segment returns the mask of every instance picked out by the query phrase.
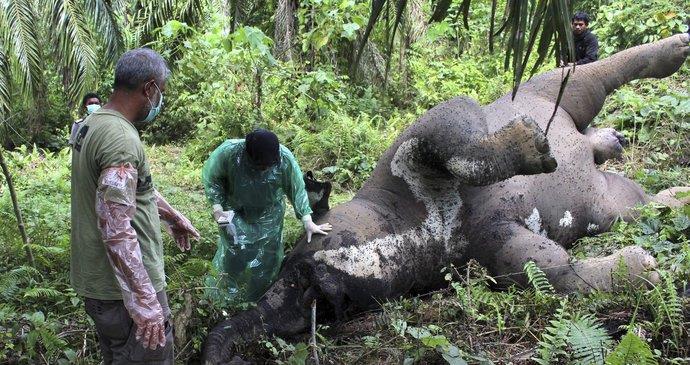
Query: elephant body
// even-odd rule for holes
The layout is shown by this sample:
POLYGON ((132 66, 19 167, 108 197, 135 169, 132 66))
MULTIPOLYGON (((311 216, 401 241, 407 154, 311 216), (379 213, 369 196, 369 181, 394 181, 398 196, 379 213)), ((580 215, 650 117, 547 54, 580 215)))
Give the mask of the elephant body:
POLYGON ((524 284, 523 265, 532 260, 545 272, 556 289, 563 292, 591 289, 610 290, 613 285, 611 272, 619 260, 624 260, 633 278, 656 266, 654 259, 641 249, 631 246, 606 257, 572 262, 565 249, 579 238, 605 231, 617 217, 630 218, 630 207, 651 200, 637 184, 619 175, 600 171, 596 165, 621 155, 623 138, 616 130, 589 128, 590 121, 598 114, 607 95, 632 79, 667 76, 678 70, 689 53, 687 33, 621 52, 603 60, 575 68, 547 136, 543 133, 554 109, 564 68, 535 77, 522 85, 513 101, 509 94, 484 107, 467 98, 459 97, 436 106, 405 130, 379 160, 377 167, 353 199, 326 212, 318 221, 333 223, 334 229, 328 236, 316 237, 309 244, 303 238, 285 261, 278 279, 255 307, 223 321, 210 332, 203 355, 208 363, 225 363, 234 357, 234 346, 264 334, 291 335, 308 329, 311 302, 316 301, 320 309, 320 320, 330 318, 341 319, 352 313, 377 306, 380 301, 439 288, 445 284, 441 269, 450 265, 462 265, 474 258, 505 284, 524 284))

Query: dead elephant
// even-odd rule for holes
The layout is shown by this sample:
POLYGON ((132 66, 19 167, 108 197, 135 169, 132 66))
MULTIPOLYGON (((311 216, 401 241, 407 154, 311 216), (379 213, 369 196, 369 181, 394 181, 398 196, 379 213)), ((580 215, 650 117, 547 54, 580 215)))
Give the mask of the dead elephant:
POLYGON ((610 256, 572 262, 565 249, 580 237, 605 231, 618 216, 629 217, 631 206, 651 200, 636 183, 618 175, 598 170, 596 165, 622 154, 622 137, 614 130, 588 127, 603 106, 606 96, 632 79, 667 77, 679 69, 690 52, 687 33, 624 51, 598 62, 577 67, 567 87, 547 139, 542 131, 553 111, 563 70, 555 70, 533 78, 522 86, 514 101, 507 95, 484 107, 466 98, 455 98, 430 110, 402 134, 380 159, 374 172, 352 200, 327 212, 320 220, 333 223, 334 231, 328 236, 315 238, 309 245, 303 238, 285 262, 278 279, 256 307, 221 322, 209 333, 203 354, 208 364, 226 363, 234 357, 235 345, 251 341, 264 334, 292 335, 308 329, 310 304, 316 299, 322 319, 343 317, 349 313, 376 306, 378 301, 428 291, 445 284, 440 269, 451 264, 461 265, 474 258, 493 274, 523 284, 522 267, 530 259, 543 269, 556 289, 564 292, 592 288, 609 290, 613 284, 611 273, 619 259, 624 260, 633 279, 656 267, 655 259, 638 247, 627 247, 610 256))

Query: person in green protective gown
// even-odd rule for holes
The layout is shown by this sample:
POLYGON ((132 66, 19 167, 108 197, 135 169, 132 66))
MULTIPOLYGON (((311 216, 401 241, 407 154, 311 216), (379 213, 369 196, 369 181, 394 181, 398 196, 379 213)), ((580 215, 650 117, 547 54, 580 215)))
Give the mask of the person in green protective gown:
POLYGON ((288 197, 294 208, 295 214, 303 222, 309 242, 313 234, 325 234, 333 228, 329 223, 318 225, 313 222, 301 170, 295 158, 288 148, 280 144, 276 135, 268 130, 258 129, 246 135, 245 139, 229 139, 216 148, 204 165, 202 175, 206 195, 213 207, 213 217, 219 225, 218 249, 212 262, 217 272, 207 278, 208 293, 213 299, 235 303, 258 300, 277 277, 284 255, 282 236, 285 209, 284 196, 288 197))

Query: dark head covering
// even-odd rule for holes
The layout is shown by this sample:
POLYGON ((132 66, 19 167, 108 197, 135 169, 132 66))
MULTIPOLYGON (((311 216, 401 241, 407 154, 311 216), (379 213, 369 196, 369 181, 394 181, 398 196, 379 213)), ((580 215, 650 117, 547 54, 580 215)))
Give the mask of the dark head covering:
POLYGON ((271 166, 280 163, 279 142, 278 137, 273 133, 264 129, 256 129, 245 136, 245 149, 252 163, 258 166, 271 166))

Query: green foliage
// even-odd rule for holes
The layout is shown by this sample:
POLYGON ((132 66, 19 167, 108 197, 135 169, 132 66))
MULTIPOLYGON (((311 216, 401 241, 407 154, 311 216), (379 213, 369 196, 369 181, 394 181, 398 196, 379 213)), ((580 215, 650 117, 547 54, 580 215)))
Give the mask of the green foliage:
POLYGON ((547 295, 551 295, 555 293, 554 287, 550 284, 546 275, 533 261, 528 261, 524 266, 524 271, 528 278, 528 282, 532 285, 537 295, 542 296, 547 295))
POLYGON ((657 362, 648 344, 641 339, 632 332, 628 332, 621 340, 614 350, 606 358, 605 365, 626 365, 630 364, 643 365, 655 365, 657 362))
POLYGON ((366 21, 365 16, 369 6, 364 2, 359 2, 352 0, 308 0, 300 3, 298 14, 298 21, 302 28, 302 51, 306 52, 312 49, 316 51, 320 51, 327 45, 331 45, 331 51, 336 49, 337 40, 341 38, 348 41, 354 40, 357 36, 359 31, 364 25, 366 21))
POLYGON ((573 318, 571 325, 568 341, 572 350, 572 359, 574 364, 600 364, 604 362, 605 355, 612 343, 610 337, 593 316, 589 315, 573 318))
POLYGON ((664 86, 653 85, 648 82, 638 82, 622 88, 610 96, 611 101, 598 118, 596 122, 614 126, 622 131, 633 144, 648 144, 653 140, 657 140, 657 128, 664 124, 668 126, 679 135, 673 139, 671 135, 667 142, 673 151, 688 141, 686 136, 690 130, 688 119, 690 115, 690 95, 687 90, 671 88, 664 86))
MULTIPOLYGON (((293 41, 302 51, 286 63, 273 52, 273 3, 242 6, 240 21, 210 15, 201 27, 180 17, 166 23, 165 7, 154 7, 155 0, 142 2, 142 11, 150 11, 152 33, 123 30, 127 42, 142 38, 169 59, 173 74, 167 86, 165 111, 144 134, 149 143, 165 144, 147 149, 157 189, 199 229, 203 238, 187 253, 180 253, 166 234, 164 240, 168 291, 173 312, 189 320, 176 325, 176 333, 187 334, 178 361, 195 361, 210 326, 241 308, 216 308, 203 297, 204 280, 216 248, 217 230, 199 182, 201 162, 226 138, 239 138, 255 127, 270 127, 295 154, 302 168, 335 182, 332 205, 350 199, 375 167, 377 161, 403 129, 431 107, 456 96, 467 95, 486 105, 509 90, 513 75, 503 70, 504 51, 489 53, 486 37, 490 27, 491 0, 473 1, 469 14, 470 29, 465 31, 462 2, 451 3, 446 19, 415 35, 415 26, 425 29, 431 10, 428 3, 415 4, 420 14, 405 13, 395 40, 381 26, 373 31, 369 51, 377 70, 390 61, 387 87, 381 88, 373 78, 351 80, 346 73, 370 8, 367 1, 312 0, 299 2, 296 17, 299 28, 293 41), (392 40, 406 46, 388 58, 382 56, 392 40)), ((688 356, 687 303, 677 292, 686 288, 690 270, 690 207, 671 209, 651 205, 639 209, 636 221, 615 223, 610 233, 578 241, 573 251, 578 258, 605 255, 620 247, 636 244, 651 252, 658 262, 663 281, 650 290, 632 287, 622 293, 556 294, 543 272, 531 262, 523 268, 531 287, 496 290, 496 280, 474 262, 443 272, 450 286, 427 298, 407 298, 383 303, 384 312, 357 317, 330 333, 318 333, 323 363, 481 363, 528 360, 515 358, 537 347, 538 362, 602 363, 605 354, 607 363, 630 363, 642 358, 671 364, 688 356), (610 328, 634 329, 615 347, 592 314, 596 314, 610 328), (347 325, 362 328, 351 335, 347 325)), ((69 150, 64 149, 68 126, 73 121, 62 75, 54 72, 61 60, 45 57, 46 106, 38 110, 12 90, 13 108, 20 113, 9 122, 23 137, 6 128, 0 134, 8 145, 27 144, 8 155, 38 267, 25 267, 22 245, 15 224, 0 224, 0 356, 14 363, 99 363, 98 348, 92 324, 83 309, 82 299, 69 288, 69 150), (33 141, 50 150, 28 146, 33 141)), ((678 74, 665 80, 635 82, 612 94, 595 124, 619 128, 632 142, 624 164, 608 163, 603 169, 622 171, 652 192, 690 181, 686 147, 690 144, 688 68, 684 66, 678 74)), ((592 27, 598 35, 604 53, 682 30, 677 21, 688 14, 677 0, 647 2, 587 0, 584 7, 601 8, 592 27)), ((308 356, 308 345, 273 339, 264 341, 256 359, 283 364, 304 364, 308 356)), ((15 222, 4 182, 0 176, 0 222, 15 222)), ((304 230, 288 208, 285 235, 287 249, 304 230)), ((98 80, 112 80, 112 66, 100 56, 98 80)), ((103 81, 98 90, 107 94, 110 85, 103 81)), ((389 21, 395 16, 395 4, 391 3, 389 21)), ((0 46, 0 69, 4 60, 0 46)), ((498 0, 499 11, 506 3, 498 0)), ((0 95, 4 84, 0 75, 0 95)))
POLYGON ((488 56, 478 59, 468 59, 463 62, 458 62, 452 59, 440 59, 432 57, 424 52, 411 52, 410 69, 416 76, 416 81, 413 86, 417 93, 416 97, 420 101, 419 108, 427 109, 459 95, 466 95, 482 103, 487 103, 493 100, 505 92, 508 84, 502 77, 506 75, 500 70, 500 62, 493 57, 488 56))
POLYGON ((554 318, 546 328, 539 343, 538 358, 532 359, 541 364, 550 364, 555 362, 559 359, 568 361, 575 364, 603 364, 605 356, 612 342, 609 336, 593 316, 589 314, 582 315, 566 312, 567 301, 563 300, 554 318))
POLYGON ((4 301, 8 301, 20 290, 20 286, 28 283, 32 281, 34 277, 38 277, 41 275, 38 270, 30 266, 20 266, 16 268, 0 274, 0 298, 4 301))
POLYGON ((599 8, 595 21, 590 26, 598 36, 600 43, 600 58, 633 46, 651 42, 679 33, 687 31, 686 21, 689 14, 685 12, 683 0, 655 0, 649 1, 615 0, 599 8))
POLYGON ((97 89, 103 68, 112 69, 115 61, 127 48, 133 48, 149 43, 156 29, 172 18, 191 24, 197 24, 202 18, 208 0, 175 0, 97 1, 54 0, 46 1, 13 0, 0 2, 0 118, 4 119, 13 116, 22 121, 12 126, 24 138, 19 141, 8 140, 6 134, 15 133, 0 127, 3 133, 0 143, 6 146, 35 143, 42 147, 57 149, 65 145, 65 136, 60 131, 72 122, 73 118, 69 116, 69 110, 75 108, 85 93, 97 89))
POLYGON ((309 354, 309 349, 308 345, 304 343, 290 344, 279 337, 277 337, 272 341, 262 341, 264 346, 274 358, 276 364, 283 365, 305 365, 309 354))
POLYGON ((677 293, 677 289, 672 277, 668 274, 662 271, 662 280, 659 284, 655 286, 651 293, 650 303, 650 310, 653 314, 654 320, 649 326, 652 330, 654 334, 658 336, 662 334, 662 331, 671 334, 668 344, 674 347, 680 345, 680 338, 685 330, 682 324, 684 320, 683 305, 677 293))
POLYGON ((565 310, 566 301, 563 301, 561 306, 557 311, 554 317, 550 322, 550 326, 547 326, 544 333, 542 333, 542 338, 539 343, 539 348, 537 352, 539 354, 539 358, 534 358, 532 359, 542 365, 546 365, 556 361, 560 356, 567 356, 566 349, 567 344, 568 326, 569 322, 568 315, 565 310))
POLYGON ((50 300, 60 298, 64 295, 62 293, 54 289, 50 288, 31 288, 31 289, 24 291, 24 298, 41 299, 50 300))

